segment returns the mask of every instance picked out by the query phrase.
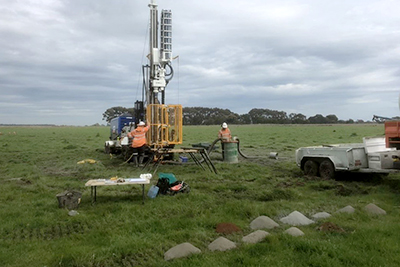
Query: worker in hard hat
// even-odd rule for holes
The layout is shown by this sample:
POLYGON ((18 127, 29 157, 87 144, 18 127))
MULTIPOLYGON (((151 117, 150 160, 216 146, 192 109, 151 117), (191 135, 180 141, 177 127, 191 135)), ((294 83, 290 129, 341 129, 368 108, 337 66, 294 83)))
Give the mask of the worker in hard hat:
POLYGON ((228 127, 227 123, 224 122, 222 125, 222 127, 219 132, 218 134, 218 138, 221 139, 222 142, 227 142, 231 141, 231 133, 228 127))
POLYGON ((146 139, 146 134, 149 129, 148 122, 147 125, 142 121, 140 121, 137 126, 134 130, 128 133, 128 138, 133 138, 132 145, 134 156, 134 160, 136 167, 139 163, 139 166, 143 164, 144 157, 146 146, 147 148, 146 139), (139 157, 139 162, 138 162, 137 158, 137 154, 139 157))
POLYGON ((218 134, 218 138, 221 140, 222 156, 224 160, 225 151, 224 153, 225 147, 224 143, 232 141, 231 140, 231 133, 228 127, 227 123, 224 122, 221 126, 221 128, 218 134))

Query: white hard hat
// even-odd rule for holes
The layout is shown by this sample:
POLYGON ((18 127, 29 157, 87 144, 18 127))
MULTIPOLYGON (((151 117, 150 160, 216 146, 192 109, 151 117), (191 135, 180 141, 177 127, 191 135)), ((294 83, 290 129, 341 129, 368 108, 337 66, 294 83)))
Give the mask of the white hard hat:
POLYGON ((142 121, 140 121, 138 125, 139 126, 144 126, 146 124, 142 121))
POLYGON ((225 122, 222 124, 222 128, 225 128, 223 129, 228 128, 227 122, 226 124, 225 122))

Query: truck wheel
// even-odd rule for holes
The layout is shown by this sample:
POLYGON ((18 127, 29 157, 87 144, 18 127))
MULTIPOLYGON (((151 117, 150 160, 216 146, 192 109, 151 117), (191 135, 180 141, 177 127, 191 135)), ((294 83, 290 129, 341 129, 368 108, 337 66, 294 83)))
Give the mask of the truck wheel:
POLYGON ((326 160, 322 161, 319 167, 319 172, 322 179, 334 179, 335 175, 335 169, 333 163, 329 160, 326 160))
POLYGON ((312 160, 307 160, 304 165, 304 174, 307 176, 317 176, 318 174, 318 163, 312 160))

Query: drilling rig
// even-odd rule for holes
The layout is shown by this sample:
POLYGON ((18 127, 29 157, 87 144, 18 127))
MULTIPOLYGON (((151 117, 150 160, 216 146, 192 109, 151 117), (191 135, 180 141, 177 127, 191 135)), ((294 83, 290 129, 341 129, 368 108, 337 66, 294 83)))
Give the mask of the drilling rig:
POLYGON ((158 7, 156 0, 151 0, 149 5, 150 11, 149 36, 149 46, 148 63, 142 66, 143 83, 141 99, 136 101, 134 105, 135 113, 131 123, 126 123, 126 125, 114 125, 114 130, 117 130, 113 138, 105 142, 105 151, 108 153, 123 153, 125 157, 127 151, 129 151, 130 142, 126 134, 140 121, 147 121, 150 126, 146 136, 147 144, 152 151, 161 148, 172 148, 176 145, 182 143, 182 105, 168 105, 165 103, 166 95, 166 87, 173 77, 172 59, 172 14, 171 10, 162 10, 159 24, 158 7))

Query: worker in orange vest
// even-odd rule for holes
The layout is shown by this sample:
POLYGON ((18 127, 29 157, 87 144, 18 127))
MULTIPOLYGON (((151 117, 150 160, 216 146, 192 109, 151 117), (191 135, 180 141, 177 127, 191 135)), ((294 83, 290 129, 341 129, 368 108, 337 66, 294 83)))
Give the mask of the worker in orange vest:
POLYGON ((219 132, 218 134, 218 138, 221 139, 222 142, 229 142, 231 139, 231 133, 228 127, 227 123, 224 122, 222 125, 222 127, 219 132))
POLYGON ((228 127, 227 123, 224 122, 222 125, 222 127, 219 132, 218 134, 218 138, 221 140, 222 156, 224 160, 225 151, 225 147, 224 143, 229 142, 231 141, 232 137, 231 138, 231 133, 228 127))
MULTIPOLYGON (((128 137, 133 139, 132 143, 133 153, 137 153, 139 157, 139 166, 142 165, 144 157, 145 150, 147 146, 146 141, 146 134, 149 129, 149 125, 145 126, 147 125, 142 121, 140 121, 137 126, 134 130, 128 133, 128 137)), ((134 155, 134 161, 137 166, 138 164, 137 157, 138 156, 134 155)))

